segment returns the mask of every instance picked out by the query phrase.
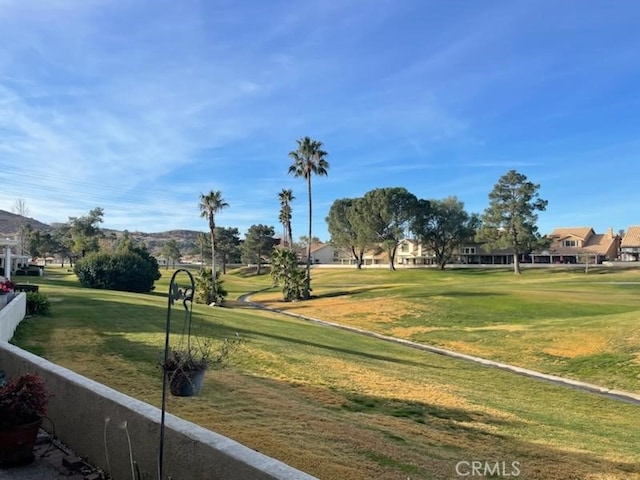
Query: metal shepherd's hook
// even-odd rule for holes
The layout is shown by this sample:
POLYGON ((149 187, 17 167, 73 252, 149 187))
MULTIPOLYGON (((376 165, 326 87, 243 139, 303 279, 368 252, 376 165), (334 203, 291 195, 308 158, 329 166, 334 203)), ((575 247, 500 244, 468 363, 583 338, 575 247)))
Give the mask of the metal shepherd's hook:
MULTIPOLYGON (((191 318, 193 299, 195 291, 195 284, 194 279, 191 273, 184 269, 179 269, 174 272, 169 285, 165 337, 164 359, 163 364, 166 364, 169 354, 170 342, 169 344, 172 306, 175 302, 182 300, 188 326, 188 342, 190 343, 191 329, 191 318), (187 273, 191 286, 182 290, 175 281, 177 275, 182 272, 187 273)), ((163 378, 160 432, 160 438, 158 458, 158 480, 163 480, 163 463, 164 435, 166 404, 167 375, 163 368, 162 370, 163 378)), ((190 344, 186 348, 190 348, 190 344)))

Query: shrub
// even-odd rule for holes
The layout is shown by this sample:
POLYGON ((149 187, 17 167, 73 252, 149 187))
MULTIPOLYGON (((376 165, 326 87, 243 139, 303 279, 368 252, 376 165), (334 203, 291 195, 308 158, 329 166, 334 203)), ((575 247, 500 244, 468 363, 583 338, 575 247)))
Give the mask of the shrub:
POLYGON ((48 315, 50 312, 50 302, 45 294, 38 292, 27 292, 26 297, 26 310, 28 315, 48 315))
POLYGON ((282 285, 283 300, 288 301, 294 301, 306 298, 306 272, 298 267, 298 261, 296 253, 289 249, 275 249, 272 255, 271 276, 276 285, 282 285))
POLYGON ((211 284, 212 286, 212 270, 209 268, 203 268, 198 274, 195 279, 196 292, 195 293, 195 302, 209 305, 210 303, 222 304, 228 293, 222 285, 224 281, 220 279, 221 271, 216 271, 216 298, 213 298, 211 284))
POLYGON ((145 255, 140 252, 130 250, 113 253, 102 252, 92 253, 81 259, 75 264, 74 271, 82 286, 101 289, 108 289, 141 293, 153 291, 155 281, 161 277, 156 259, 147 254, 145 255))

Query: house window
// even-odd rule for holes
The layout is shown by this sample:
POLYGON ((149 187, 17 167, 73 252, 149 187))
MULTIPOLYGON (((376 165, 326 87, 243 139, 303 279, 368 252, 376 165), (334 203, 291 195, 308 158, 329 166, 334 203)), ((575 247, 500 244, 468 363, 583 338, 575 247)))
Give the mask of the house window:
POLYGON ((575 247, 576 245, 576 241, 574 240, 565 240, 563 244, 563 246, 568 247, 575 247))
POLYGON ((476 252, 476 248, 474 247, 464 247, 463 249, 463 253, 466 254, 475 254, 476 252))
POLYGON ((401 252, 409 252, 409 245, 406 243, 405 243, 401 245, 401 252))

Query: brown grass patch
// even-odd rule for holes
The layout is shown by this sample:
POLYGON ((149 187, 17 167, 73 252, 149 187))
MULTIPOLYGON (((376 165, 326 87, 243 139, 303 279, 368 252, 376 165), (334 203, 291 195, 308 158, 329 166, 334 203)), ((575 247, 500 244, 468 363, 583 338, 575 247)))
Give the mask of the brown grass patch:
POLYGON ((592 334, 573 332, 564 336, 556 341, 551 345, 541 350, 545 353, 558 357, 573 358, 592 355, 606 351, 608 340, 603 337, 597 337, 592 334))
POLYGON ((416 335, 427 333, 434 331, 443 330, 443 328, 439 327, 432 327, 414 326, 412 327, 396 327, 389 330, 389 333, 393 336, 409 339, 416 335))
POLYGON ((306 316, 334 322, 342 322, 349 325, 366 328, 373 322, 386 324, 395 322, 404 316, 413 314, 420 315, 425 312, 416 310, 415 305, 408 301, 396 299, 362 299, 348 296, 317 298, 304 302, 285 302, 272 299, 268 300, 260 299, 260 303, 272 308, 292 313, 300 313, 306 316))
POLYGON ((514 332, 523 331, 529 329, 529 326, 525 325, 509 324, 501 324, 503 325, 498 324, 498 325, 485 326, 481 327, 466 327, 462 330, 467 331, 501 331, 514 332))

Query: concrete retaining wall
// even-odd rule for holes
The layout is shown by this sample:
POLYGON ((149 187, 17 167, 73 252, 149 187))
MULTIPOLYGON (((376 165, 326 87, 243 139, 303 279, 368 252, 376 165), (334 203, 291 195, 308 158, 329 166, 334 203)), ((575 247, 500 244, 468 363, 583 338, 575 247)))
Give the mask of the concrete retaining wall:
MULTIPOLYGON (((0 341, 0 369, 4 370, 8 377, 29 372, 39 373, 54 394, 49 403, 49 415, 52 425, 45 421, 43 427, 54 430, 54 435, 91 463, 109 472, 114 480, 127 480, 132 478, 128 433, 132 447, 131 452, 141 471, 143 479, 157 479, 157 461, 159 446, 161 410, 132 398, 34 355, 4 341, 0 341)), ((165 421, 164 479, 183 480, 239 479, 246 480, 312 480, 316 478, 246 447, 228 438, 167 413, 165 421)))

